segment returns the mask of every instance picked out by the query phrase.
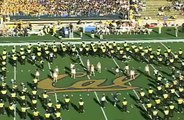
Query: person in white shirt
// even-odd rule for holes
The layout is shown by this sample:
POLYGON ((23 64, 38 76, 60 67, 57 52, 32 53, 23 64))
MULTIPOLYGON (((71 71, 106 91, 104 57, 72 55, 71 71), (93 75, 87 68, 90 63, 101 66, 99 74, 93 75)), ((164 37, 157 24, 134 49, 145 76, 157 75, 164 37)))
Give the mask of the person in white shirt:
POLYGON ((71 78, 75 78, 74 79, 76 78, 76 68, 74 66, 71 70, 71 78))
POLYGON ((118 66, 115 68, 115 72, 117 78, 118 77, 120 76, 120 70, 118 66))
POLYGON ((35 73, 35 78, 39 80, 40 75, 40 71, 39 73, 38 68, 35 73))
POLYGON ((55 71, 54 70, 53 77, 53 82, 56 83, 58 78, 58 73, 55 71))
POLYGON ((108 103, 106 97, 104 93, 101 98, 101 105, 104 109, 105 107, 105 103, 108 103))
POLYGON ((55 72, 58 74, 59 74, 59 69, 57 65, 54 71, 55 72))
POLYGON ((124 73, 128 75, 130 74, 129 65, 127 63, 124 69, 124 73))
POLYGON ((97 70, 100 74, 101 72, 101 63, 99 61, 97 64, 97 70))
POLYGON ((87 70, 90 71, 90 62, 88 58, 87 61, 87 70))
POLYGON ((135 79, 135 71, 134 70, 130 70, 130 79, 133 80, 135 79))
POLYGON ((75 65, 71 63, 70 66, 70 70, 72 70, 75 66, 75 65))
POLYGON ((145 67, 145 71, 149 76, 150 74, 150 69, 148 63, 145 67))
POLYGON ((91 64, 90 72, 90 76, 93 76, 91 75, 95 76, 95 68, 93 64, 91 64))

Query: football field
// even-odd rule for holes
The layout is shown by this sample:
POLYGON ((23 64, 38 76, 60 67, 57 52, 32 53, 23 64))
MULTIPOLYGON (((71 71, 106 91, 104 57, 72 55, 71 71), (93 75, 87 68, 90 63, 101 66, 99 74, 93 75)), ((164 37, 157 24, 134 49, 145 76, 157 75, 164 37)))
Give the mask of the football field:
MULTIPOLYGON (((70 109, 69 111, 62 109, 61 112, 62 116, 62 120, 147 120, 152 119, 151 115, 147 114, 146 104, 139 101, 140 96, 139 92, 142 87, 146 93, 150 85, 154 91, 156 91, 156 79, 154 75, 154 70, 159 70, 162 76, 172 83, 171 69, 172 65, 176 67, 176 70, 180 70, 181 63, 184 59, 184 56, 181 57, 171 65, 167 65, 156 62, 149 64, 150 68, 151 75, 148 75, 145 71, 145 67, 148 63, 148 58, 139 56, 134 56, 134 54, 129 53, 128 58, 124 59, 121 59, 115 55, 109 54, 97 54, 89 55, 79 54, 78 51, 74 54, 67 53, 62 55, 57 53, 57 57, 52 63, 44 60, 44 68, 45 69, 41 70, 37 61, 35 65, 28 62, 23 65, 18 62, 16 67, 8 63, 7 66, 7 74, 6 83, 11 87, 11 79, 15 79, 18 85, 18 89, 21 90, 20 82, 21 84, 23 82, 28 89, 29 92, 31 92, 32 86, 31 86, 34 75, 37 68, 40 72, 40 81, 38 84, 38 92, 41 96, 41 94, 45 88, 49 93, 49 97, 52 101, 55 104, 58 99, 63 107, 64 99, 67 94, 71 100, 70 109), (95 71, 95 76, 91 76, 86 72, 88 59, 96 68, 97 63, 100 62, 102 67, 102 73, 95 71), (136 78, 132 80, 124 74, 123 69, 127 63, 137 74, 136 78), (59 69, 59 74, 61 76, 57 83, 53 87, 51 80, 52 72, 57 66, 59 69), (70 63, 75 64, 77 73, 81 73, 76 76, 76 80, 70 77, 70 63), (78 103, 80 98, 83 98, 84 102, 84 108, 85 112, 81 114, 78 111, 78 103), (123 112, 121 107, 123 98, 126 98, 128 102, 128 112, 123 112), (103 94, 107 95, 107 103, 105 104, 105 108, 101 107, 100 101, 103 94), (118 97, 119 101, 120 101, 116 107, 114 105, 113 96, 118 92, 118 97), (117 75, 115 71, 117 67, 121 70, 117 77, 117 75), (51 81, 49 82, 43 82, 45 81, 51 81), (120 83, 115 81, 120 81, 120 83)), ((179 42, 169 41, 165 40, 165 42, 160 41, 160 42, 152 40, 151 39, 149 43, 142 40, 141 43, 134 43, 128 42, 128 46, 143 46, 144 49, 149 46, 153 49, 153 53, 156 54, 157 49, 160 48, 162 54, 171 47, 173 55, 179 52, 180 47, 184 52, 184 42, 179 42)), ((23 44, 18 44, 8 43, 0 46, 0 52, 6 47, 7 52, 11 52, 12 47, 15 45, 16 51, 19 52, 21 47, 27 48, 27 46, 23 44)), ((0 115, 0 120, 14 120, 12 119, 20 120, 20 104, 21 103, 17 102, 16 111, 16 118, 7 115, 0 115)), ((175 102, 176 108, 174 112, 174 117, 171 118, 171 120, 184 120, 184 113, 177 113, 177 102, 175 102)), ((45 110, 42 102, 39 98, 38 103, 38 109, 42 117, 44 116, 45 110)), ((161 104, 159 114, 161 120, 163 117, 163 111, 164 105, 161 104)), ((32 110, 29 108, 27 120, 32 120, 32 110)), ((31 106, 31 101, 30 97, 27 97, 28 105, 31 106)), ((7 101, 5 104, 6 109, 8 109, 9 102, 7 101)), ((175 100, 178 96, 177 90, 175 94, 175 100)), ((77 47, 81 45, 79 43, 75 42, 77 47)), ((38 43, 32 43, 35 48, 38 45, 34 45, 38 43)), ((153 105, 155 104, 153 99, 151 98, 153 105)), ((162 83, 164 84, 167 82, 163 80, 162 83)), ((154 92, 154 96, 155 96, 158 93, 154 92)), ((120 46, 124 45, 123 41, 120 46)), ((59 46, 59 42, 57 46, 59 46)))

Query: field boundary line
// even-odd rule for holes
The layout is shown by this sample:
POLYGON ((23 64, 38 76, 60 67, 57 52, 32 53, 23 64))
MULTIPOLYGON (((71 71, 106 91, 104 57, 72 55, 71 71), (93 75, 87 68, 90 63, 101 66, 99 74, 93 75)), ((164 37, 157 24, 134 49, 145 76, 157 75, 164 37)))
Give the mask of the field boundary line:
MULTIPOLYGON (((129 43, 160 43, 160 41, 165 42, 176 42, 174 43, 180 42, 184 42, 184 39, 174 39, 158 40, 120 40, 122 41, 118 40, 120 41, 116 40, 112 40, 106 39, 104 40, 99 42, 103 43, 109 42, 110 43, 116 42, 117 43, 126 43, 124 42, 129 43)), ((54 43, 50 41, 46 42, 47 41, 41 41, 39 42, 39 39, 38 41, 32 42, 22 42, 20 43, 16 42, 6 43, 2 42, 1 41, 0 46, 14 46, 27 45, 31 44, 34 45, 38 45, 38 43, 40 43, 40 45, 44 45, 46 44, 50 45, 54 43)), ((57 45, 60 45, 61 43, 61 42, 65 43, 78 44, 82 44, 83 41, 76 42, 76 41, 58 41, 53 40, 51 41, 55 41, 56 46, 57 45)), ((99 41, 100 40, 92 41, 86 41, 84 40, 86 44, 90 44, 91 42, 96 43, 98 43, 99 41)))

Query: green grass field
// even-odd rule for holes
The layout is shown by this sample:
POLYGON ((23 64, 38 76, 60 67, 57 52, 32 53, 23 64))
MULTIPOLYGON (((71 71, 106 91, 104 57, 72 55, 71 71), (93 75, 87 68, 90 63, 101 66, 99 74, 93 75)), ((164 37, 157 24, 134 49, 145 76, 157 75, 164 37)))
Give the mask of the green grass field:
MULTIPOLYGON (((169 74, 171 71, 171 66, 167 66, 159 64, 153 64, 151 68, 151 76, 147 76, 144 71, 146 64, 145 60, 139 60, 131 58, 126 62, 120 60, 116 58, 107 57, 91 56, 92 55, 86 56, 82 55, 80 60, 75 56, 71 56, 67 55, 63 56, 58 55, 57 59, 54 60, 53 64, 46 62, 44 64, 44 71, 40 71, 40 80, 46 79, 50 74, 50 69, 54 69, 58 65, 61 74, 66 73, 67 69, 65 68, 69 68, 71 63, 76 63, 77 72, 85 72, 83 67, 80 62, 83 62, 85 66, 88 58, 91 63, 96 66, 97 62, 101 62, 102 66, 102 73, 96 72, 96 76, 91 76, 90 79, 101 80, 102 79, 106 79, 106 82, 102 85, 112 85, 114 80, 116 77, 114 74, 117 65, 123 69, 125 65, 125 63, 129 64, 131 69, 135 69, 140 75, 134 80, 129 84, 125 85, 131 85, 139 88, 134 90, 115 91, 103 92, 96 91, 90 92, 67 92, 54 94, 50 94, 49 96, 53 103, 56 103, 56 96, 59 101, 64 102, 65 95, 67 95, 71 98, 71 102, 70 111, 63 110, 61 111, 62 115, 62 120, 123 120, 146 120, 150 119, 146 113, 145 115, 145 110, 142 104, 138 102, 136 93, 137 94, 140 88, 144 88, 145 92, 152 84, 154 91, 156 87, 154 83, 155 79, 153 76, 153 70, 156 69, 160 70, 162 75, 170 81, 172 80, 169 74), (112 99, 112 95, 116 92, 120 92, 119 99, 122 101, 125 96, 128 102, 128 107, 129 113, 122 112, 120 108, 121 107, 121 103, 116 107, 113 106, 112 99), (77 112, 78 100, 82 97, 85 103, 84 107, 85 109, 85 113, 81 114, 77 112), (98 101, 105 92, 109 100, 105 108, 101 108, 98 101)), ((34 74, 37 67, 27 63, 24 66, 19 63, 15 68, 8 63, 7 68, 8 68, 6 82, 10 85, 10 79, 16 79, 18 84, 22 82, 27 83, 32 83, 33 78, 31 74, 34 74)), ((184 52, 184 43, 176 43, 142 43, 143 47, 150 46, 153 48, 153 52, 157 50, 159 45, 163 53, 167 48, 167 47, 171 47, 173 53, 181 48, 184 52)), ((56 87, 60 88, 62 87, 66 87, 70 86, 76 82, 82 80, 88 80, 89 78, 86 76, 80 78, 74 79, 67 77, 62 80, 57 82, 56 87)), ((184 114, 180 113, 174 112, 174 116, 171 120, 184 120, 184 114)), ((6 115, 0 115, 0 120, 12 120, 13 118, 6 115)), ((39 101, 38 108, 42 116, 45 112, 42 106, 41 101, 39 101)), ((5 48, 10 52, 13 46, 0 46, 0 52, 5 48)), ((16 119, 20 120, 19 114, 20 106, 18 102, 17 111, 17 115, 16 119)), ((27 119, 30 120, 31 118, 31 110, 27 110, 29 114, 27 119)), ((140 35, 139 39, 145 39, 144 35, 140 35)), ((163 117, 163 113, 159 111, 159 116, 163 117)), ((179 63, 175 63, 174 65, 179 67, 179 63)), ((19 50, 20 46, 16 46, 16 49, 19 50)), ((30 87, 28 85, 28 90, 31 91, 30 87)), ((5 106, 8 107, 8 101, 5 106)), ((43 90, 39 90, 40 94, 43 90)), ((30 102, 30 98, 26 99, 30 102)), ((109 37, 114 38, 114 35, 109 37)), ((160 37, 158 35, 155 39, 160 37)), ((172 35, 169 37, 174 38, 172 35)), ((154 38, 156 34, 152 36, 154 38)), ((137 40, 138 38, 135 34, 136 38, 137 40)), ((134 44, 138 46, 140 44, 134 44)), ((164 37, 166 40, 167 36, 164 37)), ((151 37, 146 37, 150 39, 151 37)), ((49 37, 45 39, 50 39, 49 37)), ((24 40, 23 38, 20 39, 24 40)), ((123 75, 123 73, 120 74, 123 75)))

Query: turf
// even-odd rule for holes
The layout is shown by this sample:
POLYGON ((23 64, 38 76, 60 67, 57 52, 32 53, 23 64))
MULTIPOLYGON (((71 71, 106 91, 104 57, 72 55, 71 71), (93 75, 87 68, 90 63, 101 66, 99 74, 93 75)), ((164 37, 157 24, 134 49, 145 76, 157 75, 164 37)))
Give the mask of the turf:
MULTIPOLYGON (((105 118, 98 102, 97 98, 100 98, 102 95, 104 93, 108 96, 109 102, 104 110, 108 120, 125 120, 123 119, 132 120, 147 120, 149 119, 147 115, 143 114, 144 109, 142 105, 137 102, 137 98, 134 91, 129 90, 127 91, 118 91, 122 94, 119 97, 121 101, 125 96, 129 103, 128 107, 129 113, 124 113, 119 109, 121 105, 120 103, 118 107, 114 107, 112 103, 112 95, 115 91, 106 92, 83 92, 61 93, 57 93, 57 97, 62 103, 65 95, 69 95, 71 99, 72 104, 70 107, 70 111, 62 110, 62 116, 63 120, 105 120, 105 118), (77 111, 78 102, 81 96, 84 100, 85 104, 85 113, 80 115, 77 111)), ((102 64, 103 69, 101 74, 97 72, 95 77, 92 76, 91 79, 104 79, 108 80, 103 85, 110 85, 115 78, 114 72, 116 65, 112 58, 107 57, 91 56, 81 56, 81 60, 86 64, 87 58, 92 63, 96 65, 99 60, 102 64)), ((16 73, 16 79, 18 83, 24 82, 25 83, 31 83, 33 78, 34 77, 30 74, 34 74, 37 67, 32 65, 28 63, 25 65, 20 65, 19 62, 16 68, 16 72, 15 74, 14 69, 9 63, 8 66, 7 79, 7 83, 10 84, 10 80, 14 78, 16 73)), ((149 85, 151 85, 155 78, 149 77, 144 73, 144 68, 147 62, 140 62, 139 60, 132 59, 126 62, 133 68, 137 71, 141 73, 139 77, 135 80, 131 82, 132 85, 140 88, 135 90, 137 91, 141 88, 147 89, 149 85)), ((76 63, 77 71, 80 72, 85 71, 81 64, 81 61, 76 58, 76 56, 68 56, 70 55, 60 56, 58 55, 57 59, 50 65, 52 70, 58 65, 61 74, 66 72, 66 69, 70 67, 70 63, 76 63)), ((86 76, 82 78, 72 79, 70 77, 66 78, 62 81, 59 81, 56 86, 59 87, 64 87, 72 85, 75 82, 81 80, 89 80, 86 76)), ((171 79, 169 75, 163 73, 171 73, 169 66, 160 65, 156 64, 152 65, 157 69, 162 70, 162 73, 166 78, 171 79)), ((163 43, 167 46, 172 48, 173 52, 178 51, 181 47, 184 51, 184 43, 163 43)), ((49 64, 48 62, 45 62, 44 67, 44 71, 41 71, 40 79, 45 79, 50 75, 49 64)), ((145 47, 150 45, 155 52, 159 45, 162 50, 162 52, 167 49, 160 43, 152 43, 150 44, 141 44, 145 47)), ((175 112, 174 116, 171 120, 181 120, 184 118, 183 114, 179 114, 175 112)), ((122 69, 125 65, 125 62, 123 62, 115 58, 115 60, 122 69)), ((41 100, 38 107, 41 112, 42 117, 45 111, 41 105, 41 100)), ((0 116, 0 117, 4 120, 4 119, 9 120, 14 119, 11 117, 6 117, 6 115, 0 116)), ((51 93, 50 98, 55 104, 55 95, 51 93)), ((12 47, 5 47, 10 52, 12 47)), ((21 119, 17 113, 17 120, 21 119)), ((0 47, 0 50, 3 50, 4 47, 0 47)), ((153 67, 150 72, 153 74, 153 67)), ((18 111, 20 108, 19 103, 18 105, 18 111)), ((28 110, 30 114, 32 110, 28 110)), ((17 46, 16 49, 20 49, 17 46)), ((30 101, 29 97, 27 101, 30 101)), ((28 119, 32 119, 29 116, 28 119)), ((31 91, 30 87, 28 90, 31 91)), ((8 104, 6 102, 6 107, 8 104)), ((161 114, 162 117, 162 113, 161 114)))

